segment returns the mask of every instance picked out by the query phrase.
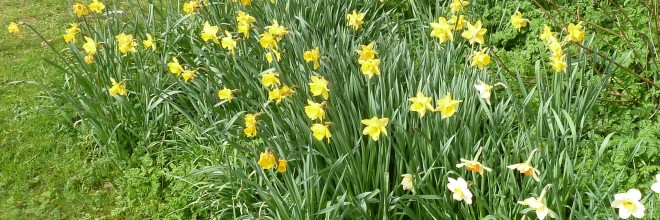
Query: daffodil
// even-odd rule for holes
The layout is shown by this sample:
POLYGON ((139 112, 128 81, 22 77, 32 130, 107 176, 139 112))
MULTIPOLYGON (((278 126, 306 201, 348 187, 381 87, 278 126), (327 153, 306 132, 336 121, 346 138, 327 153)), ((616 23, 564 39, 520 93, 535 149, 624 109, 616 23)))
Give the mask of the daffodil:
POLYGON ((452 14, 451 19, 448 20, 448 24, 450 24, 453 30, 462 30, 464 25, 468 22, 464 19, 464 15, 457 16, 452 14))
POLYGON ((115 37, 118 43, 118 47, 120 52, 124 54, 128 53, 129 52, 135 52, 136 50, 136 45, 137 45, 134 41, 132 35, 127 35, 123 33, 121 33, 115 37))
POLYGON ((552 68, 555 72, 565 72, 567 67, 567 65, 565 55, 561 54, 556 54, 550 57, 550 64, 552 68))
POLYGON ((244 133, 247 137, 252 137, 256 136, 257 130, 256 131, 257 126, 257 122, 256 118, 263 113, 257 113, 255 114, 246 114, 244 120, 245 120, 245 124, 244 133))
POLYGON ((282 39, 288 32, 285 27, 284 27, 280 25, 279 24, 277 20, 273 19, 271 25, 266 27, 267 30, 271 35, 276 37, 277 42, 281 41, 282 39))
POLYGON ((374 49, 374 42, 372 42, 367 45, 361 45, 361 50, 356 50, 357 54, 358 52, 359 57, 358 61, 366 60, 370 60, 375 59, 375 58, 378 53, 374 49))
POLYGON ((551 218, 555 218, 556 214, 548 208, 544 201, 544 196, 546 195, 547 189, 551 187, 550 183, 543 189, 539 197, 537 198, 531 197, 517 203, 519 204, 527 206, 534 210, 538 218, 538 219, 543 220, 547 215, 551 218))
POLYGON ((179 77, 184 70, 182 66, 179 62, 177 58, 176 57, 172 57, 172 61, 167 64, 170 72, 175 74, 179 77))
POLYGON ((544 32, 540 35, 540 39, 545 41, 549 41, 552 38, 554 38, 555 32, 552 32, 550 27, 549 26, 544 24, 543 31, 544 32))
POLYGON ((656 178, 656 182, 651 186, 652 191, 653 191, 660 194, 660 174, 658 174, 654 177, 656 178))
POLYGON ((380 71, 379 67, 380 63, 380 59, 372 59, 368 60, 364 60, 358 61, 361 66, 361 72, 365 75, 367 75, 370 79, 375 75, 380 75, 380 71))
POLYGON ((232 94, 234 91, 225 87, 224 88, 219 90, 218 93, 218 98, 222 100, 226 100, 230 102, 233 98, 232 94))
POLYGON ((97 49, 97 44, 95 40, 89 37, 84 37, 86 41, 83 45, 83 50, 88 54, 92 54, 92 55, 96 53, 97 49))
POLYGON ((231 54, 234 54, 237 46, 237 44, 236 40, 233 39, 233 37, 229 31, 225 31, 225 34, 226 36, 222 38, 221 45, 222 47, 231 52, 231 54))
POLYGON ((287 171, 287 167, 288 161, 286 159, 282 158, 281 157, 278 161, 277 168, 278 172, 283 173, 287 171))
MULTIPOLYGON (((490 105, 491 103, 490 101, 492 86, 480 80, 478 80, 474 87, 479 93, 479 97, 486 100, 487 104, 490 105)), ((506 87, 504 84, 500 83, 496 83, 495 86, 500 85, 504 87, 506 87)))
POLYGON ((645 214, 645 207, 640 201, 642 197, 641 192, 637 189, 633 188, 624 193, 619 193, 614 196, 615 201, 611 202, 611 207, 619 209, 618 213, 620 218, 624 219, 628 219, 631 215, 637 218, 643 218, 645 214))
POLYGON ((548 46, 553 55, 562 54, 563 54, 562 43, 557 40, 553 37, 548 40, 548 46))
POLYGON ((357 13, 354 9, 354 11, 346 16, 347 21, 347 25, 351 27, 355 30, 358 30, 361 26, 363 24, 363 20, 365 16, 365 13, 357 13))
POLYGON ((452 15, 458 12, 464 8, 465 6, 469 5, 469 3, 468 1, 460 0, 453 0, 453 1, 450 5, 452 15))
POLYGON ((144 48, 151 48, 153 52, 154 51, 156 50, 156 44, 151 34, 147 33, 146 36, 147 39, 146 39, 142 41, 144 48))
POLYGON ((472 44, 476 42, 476 43, 483 44, 485 43, 483 37, 484 35, 487 31, 487 29, 482 28, 482 24, 481 21, 477 21, 474 25, 468 22, 467 25, 467 30, 464 31, 461 36, 466 39, 472 44))
POLYGON ((103 13, 101 12, 105 9, 105 5, 97 0, 93 0, 93 2, 88 5, 89 9, 90 10, 96 13, 103 13))
POLYGON ((472 56, 471 68, 472 67, 476 66, 481 70, 483 70, 485 66, 489 64, 491 62, 491 58, 488 54, 487 52, 487 48, 484 48, 479 51, 475 51, 472 56))
POLYGON ((436 109, 433 111, 440 111, 441 113, 441 117, 442 119, 450 117, 454 115, 456 111, 458 104, 463 101, 461 100, 456 100, 452 99, 450 92, 447 92, 444 98, 438 100, 438 105, 436 109))
POLYGON ((278 104, 281 103, 282 99, 283 99, 292 95, 296 92, 287 86, 284 86, 281 88, 277 89, 273 89, 273 90, 269 92, 269 100, 275 100, 277 105, 278 104))
POLYGON ((453 199, 457 200, 458 201, 464 201, 468 204, 472 204, 472 193, 469 191, 467 182, 462 178, 460 176, 458 179, 454 179, 450 177, 447 178, 449 182, 447 186, 449 190, 453 193, 453 199))
MULTIPOLYGON (((244 6, 250 6, 251 4, 251 0, 240 0, 240 3, 244 6)), ((235 0, 234 1, 235 3, 235 0)))
POLYGON ((201 37, 204 42, 209 42, 207 41, 212 40, 216 43, 219 43, 219 39, 217 35, 218 30, 219 32, 219 27, 217 26, 212 26, 207 20, 204 25, 202 30, 201 37))
POLYGON ((110 78, 112 85, 108 90, 109 93, 114 96, 117 95, 125 96, 127 93, 125 86, 124 87, 123 82, 116 82, 114 78, 110 78))
POLYGON ((416 97, 412 97, 408 99, 408 100, 413 103, 411 104, 409 109, 414 112, 418 112, 420 116, 420 118, 424 116, 427 110, 433 111, 433 107, 431 103, 432 99, 431 97, 426 97, 422 92, 418 92, 416 97))
POLYGON ((361 123, 367 126, 362 130, 363 135, 369 135, 374 141, 378 141, 380 137, 381 134, 387 136, 387 131, 386 127, 390 119, 386 118, 379 118, 375 116, 370 119, 365 119, 361 121, 361 123))
POLYGON ((280 61, 281 57, 281 54, 277 51, 279 50, 273 49, 267 49, 266 52, 265 56, 268 63, 271 63, 275 61, 275 60, 280 61))
POLYGON ((567 35, 565 39, 565 41, 580 42, 584 37, 586 32, 582 31, 582 25, 580 21, 578 24, 576 24, 570 23, 567 28, 567 35))
POLYGON ((256 136, 257 131, 256 130, 256 125, 254 126, 246 126, 243 131, 244 131, 245 136, 248 137, 252 137, 256 136))
POLYGON ((323 103, 317 103, 311 100, 308 100, 308 104, 304 109, 306 116, 311 120, 317 120, 323 121, 323 120, 325 116, 325 112, 324 108, 325 106, 325 102, 323 103))
POLYGON ((329 143, 330 142, 331 134, 329 129, 329 125, 328 123, 324 124, 316 123, 317 124, 313 124, 310 128, 315 139, 322 141, 325 137, 329 143))
POLYGON ((457 164, 456 167, 459 168, 466 166, 467 170, 474 172, 478 172, 482 177, 484 172, 484 171, 491 172, 492 169, 489 168, 485 166, 479 162, 479 157, 483 150, 482 146, 478 151, 473 160, 467 160, 462 158, 460 159, 461 163, 457 164))
POLYGON ((270 169, 276 166, 277 165, 277 161, 273 152, 269 149, 266 150, 260 154, 260 157, 258 161, 258 165, 262 167, 264 169, 270 169))
POLYGON ((275 36, 268 32, 265 32, 260 35, 260 40, 259 38, 260 45, 264 48, 276 49, 278 48, 277 41, 276 42, 275 36))
POLYGON ((87 7, 80 3, 77 3, 73 5, 73 10, 77 17, 81 17, 87 15, 89 12, 87 7))
POLYGON ((540 171, 530 165, 534 154, 535 153, 540 150, 538 148, 533 150, 530 154, 528 158, 525 162, 517 164, 507 166, 507 168, 514 170, 516 170, 526 176, 531 176, 535 181, 540 182, 539 176, 537 175, 540 175, 540 171))
POLYGON ((77 34, 80 30, 77 23, 71 23, 69 28, 66 29, 66 33, 63 36, 64 39, 66 43, 68 43, 72 41, 75 43, 76 41, 76 36, 77 34))
POLYGON ((244 12, 239 10, 237 17, 236 15, 238 33, 239 33, 243 34, 246 38, 250 36, 249 35, 251 27, 251 23, 256 22, 255 18, 244 12))
POLYGON ((453 41, 453 36, 452 29, 453 31, 453 26, 449 24, 445 17, 439 17, 438 22, 431 22, 430 25, 432 29, 431 33, 430 34, 431 37, 437 37, 441 44, 442 43, 446 41, 446 40, 453 41))
POLYGON ((183 11, 187 13, 192 16, 196 11, 200 7, 199 4, 198 0, 194 0, 186 2, 183 5, 183 11))
POLYGON ((12 22, 8 25, 7 29, 9 33, 16 34, 20 34, 21 32, 19 24, 14 22, 12 22))
POLYGON ((510 21, 513 27, 518 29, 519 31, 522 27, 526 27, 528 22, 528 20, 523 18, 523 14, 521 12, 517 11, 512 15, 511 16, 510 21))
POLYGON ((403 189, 405 190, 409 190, 414 193, 415 192, 414 189, 412 175, 410 174, 404 174, 400 176, 403 177, 401 184, 403 189))
POLYGON ((94 54, 89 54, 84 57, 84 62, 87 64, 92 64, 94 61, 94 54))
POLYGON ((261 78, 262 83, 265 87, 269 87, 272 88, 276 86, 281 84, 280 80, 278 78, 280 74, 275 72, 272 72, 272 71, 262 75, 262 80, 261 78))
POLYGON ((182 72, 181 75, 185 82, 188 82, 194 80, 195 75, 196 71, 194 70, 186 70, 182 72))
POLYGON ((310 92, 311 92, 313 96, 321 96, 326 100, 328 99, 329 95, 329 91, 328 86, 329 82, 323 77, 313 76, 311 76, 311 81, 309 84, 310 88, 310 92))
POLYGON ((315 49, 304 52, 303 57, 306 62, 313 62, 314 68, 315 70, 319 68, 320 67, 320 63, 319 61, 321 57, 320 56, 320 50, 317 46, 315 49))

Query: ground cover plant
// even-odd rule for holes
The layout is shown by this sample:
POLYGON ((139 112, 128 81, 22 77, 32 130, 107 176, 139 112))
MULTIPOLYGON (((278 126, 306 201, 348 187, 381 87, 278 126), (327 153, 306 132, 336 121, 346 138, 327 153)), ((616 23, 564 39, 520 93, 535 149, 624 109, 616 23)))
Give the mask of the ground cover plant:
MULTIPOLYGON (((57 56, 48 62, 67 77, 63 86, 48 93, 48 97, 62 107, 63 122, 74 116, 104 153, 120 161, 138 157, 146 169, 132 169, 122 183, 129 186, 140 176, 150 176, 152 160, 171 167, 180 176, 139 183, 153 186, 151 196, 175 193, 160 187, 188 182, 194 185, 193 199, 174 202, 182 208, 138 213, 126 212, 123 216, 219 218, 325 219, 518 219, 522 218, 597 219, 660 216, 653 172, 658 166, 642 163, 645 181, 632 183, 624 189, 618 185, 628 171, 601 169, 608 160, 631 164, 643 143, 638 141, 631 146, 609 144, 613 133, 597 138, 590 124, 593 107, 619 70, 618 52, 602 51, 596 56, 591 50, 600 47, 597 33, 588 31, 582 21, 544 22, 541 10, 528 3, 489 1, 253 1, 208 1, 111 1, 71 2, 78 21, 63 29, 64 50, 51 45, 57 56), (507 37, 535 42, 534 54, 522 58, 509 51, 507 37), (499 10, 499 20, 484 16, 499 10), (620 158, 620 150, 634 152, 620 158), (182 160, 191 167, 176 166, 182 160)), ((9 32, 19 33, 33 28, 28 22, 10 23, 9 32)), ((129 199, 124 207, 138 206, 139 201, 129 199)), ((145 194, 126 194, 135 199, 145 194)))

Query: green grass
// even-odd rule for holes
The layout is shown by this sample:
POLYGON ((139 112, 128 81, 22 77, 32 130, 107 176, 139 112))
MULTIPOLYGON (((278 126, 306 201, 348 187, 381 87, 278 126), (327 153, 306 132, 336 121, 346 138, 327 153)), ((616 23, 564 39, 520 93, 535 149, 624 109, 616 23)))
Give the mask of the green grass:
POLYGON ((79 137, 59 126, 59 122, 49 111, 55 110, 53 103, 39 96, 44 95, 42 87, 32 82, 50 86, 61 84, 65 78, 45 63, 41 58, 55 55, 40 41, 38 36, 23 26, 23 34, 19 36, 8 33, 5 28, 9 22, 23 21, 31 24, 49 39, 53 39, 55 46, 61 48, 63 44, 60 35, 70 17, 68 2, 60 0, 24 1, 19 0, 0 0, 0 23, 3 29, 0 33, 0 98, 0 154, 0 219, 52 219, 76 217, 83 217, 87 214, 97 216, 106 212, 107 207, 112 200, 108 199, 112 191, 103 188, 104 178, 99 175, 99 161, 90 161, 90 154, 94 153, 94 145, 84 137, 79 137))

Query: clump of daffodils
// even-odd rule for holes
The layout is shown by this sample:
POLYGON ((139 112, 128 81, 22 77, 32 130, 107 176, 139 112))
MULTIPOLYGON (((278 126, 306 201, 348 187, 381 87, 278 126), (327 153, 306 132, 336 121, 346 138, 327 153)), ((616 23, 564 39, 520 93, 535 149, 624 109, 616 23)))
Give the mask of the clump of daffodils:
POLYGON ((261 153, 258 161, 257 164, 266 170, 270 169, 274 167, 277 167, 278 172, 283 173, 287 171, 288 160, 281 158, 278 160, 276 159, 275 154, 271 149, 266 149, 265 151, 261 153))
POLYGON ((263 113, 257 113, 255 114, 247 114, 244 119, 245 123, 244 133, 246 137, 252 137, 256 136, 257 132, 257 117, 263 113))
POLYGON ((379 70, 380 63, 380 59, 376 59, 376 55, 379 53, 374 50, 374 44, 373 42, 367 45, 361 45, 361 49, 356 51, 359 55, 358 62, 361 66, 361 71, 365 76, 366 74, 370 80, 374 75, 380 75, 380 68, 379 70))

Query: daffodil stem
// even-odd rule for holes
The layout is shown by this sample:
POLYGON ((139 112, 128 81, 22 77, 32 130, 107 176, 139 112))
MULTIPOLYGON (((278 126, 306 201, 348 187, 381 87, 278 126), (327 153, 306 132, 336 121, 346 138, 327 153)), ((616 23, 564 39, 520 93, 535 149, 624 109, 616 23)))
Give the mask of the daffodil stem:
POLYGON ((545 186, 542 191, 538 199, 538 200, 542 200, 546 194, 548 189, 553 186, 551 185, 553 184, 549 184, 545 186))
POLYGON ((537 148, 533 150, 530 154, 527 160, 526 161, 526 162, 528 165, 531 161, 535 153, 541 149, 537 148))
POLYGON ((473 160, 474 161, 478 161, 479 157, 483 150, 483 147, 480 147, 478 151, 473 160))

